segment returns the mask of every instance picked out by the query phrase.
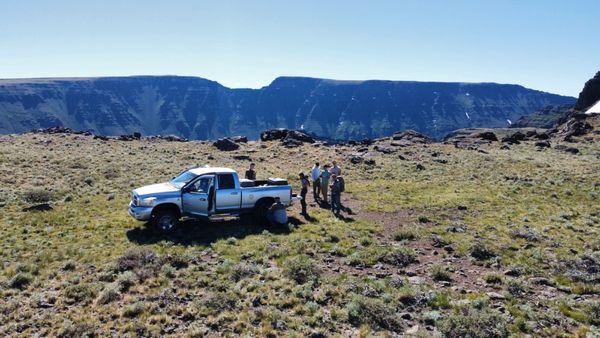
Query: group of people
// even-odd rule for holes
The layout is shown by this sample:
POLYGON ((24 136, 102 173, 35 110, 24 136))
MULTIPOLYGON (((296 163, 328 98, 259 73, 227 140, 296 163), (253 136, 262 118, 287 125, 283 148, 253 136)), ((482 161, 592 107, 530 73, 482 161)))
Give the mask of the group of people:
MULTIPOLYGON (((321 167, 320 163, 316 161, 310 172, 310 177, 303 173, 299 173, 301 185, 301 199, 302 215, 308 216, 306 197, 309 187, 312 187, 314 201, 323 206, 330 207, 332 212, 338 217, 343 209, 341 202, 341 195, 345 190, 345 183, 342 175, 342 171, 336 161, 332 161, 332 165, 326 164, 321 167)), ((283 224, 287 222, 287 216, 285 212, 285 208, 277 197, 275 202, 270 208, 268 214, 268 218, 271 223, 278 224, 283 224)), ((245 178, 251 180, 256 180, 255 164, 251 163, 248 169, 245 173, 245 178)))
POLYGON ((335 160, 332 165, 326 164, 321 167, 320 163, 316 161, 310 172, 310 179, 303 173, 299 174, 301 182, 301 198, 302 214, 307 216, 307 209, 306 196, 308 192, 308 188, 312 183, 314 201, 318 203, 330 206, 333 213, 339 215, 342 209, 341 200, 341 194, 345 189, 345 185, 342 175, 342 171, 335 160))

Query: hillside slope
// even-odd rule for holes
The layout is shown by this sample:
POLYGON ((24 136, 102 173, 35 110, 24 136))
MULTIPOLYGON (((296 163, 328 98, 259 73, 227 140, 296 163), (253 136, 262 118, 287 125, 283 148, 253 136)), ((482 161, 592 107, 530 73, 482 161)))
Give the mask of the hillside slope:
POLYGON ((391 81, 341 81, 295 77, 279 77, 268 86, 258 89, 232 89, 202 78, 167 76, 136 76, 125 77, 0 80, 0 133, 12 133, 60 125, 79 130, 90 130, 96 133, 108 135, 130 134, 136 130, 145 134, 174 134, 194 139, 207 139, 239 134, 257 138, 260 130, 275 127, 303 129, 322 137, 337 139, 356 139, 377 137, 390 134, 396 130, 413 129, 438 138, 455 129, 469 127, 501 127, 547 105, 573 104, 575 99, 528 89, 521 86, 489 83, 446 83, 391 81))
POLYGON ((307 143, 295 148, 284 148, 279 141, 241 143, 237 151, 219 151, 208 142, 170 142, 148 139, 130 141, 102 140, 84 135, 62 134, 0 135, 0 299, 0 336, 57 336, 61 337, 104 336, 274 336, 350 337, 367 336, 472 337, 543 336, 598 336, 600 320, 600 227, 599 142, 578 142, 578 155, 564 150, 574 145, 553 139, 551 147, 541 148, 533 140, 507 146, 502 142, 478 144, 477 150, 456 147, 451 144, 413 144, 391 139, 385 149, 381 144, 321 146, 307 143), (287 177, 298 193, 297 173, 311 168, 306 153, 326 164, 336 159, 341 164, 347 186, 342 203, 353 210, 338 218, 308 197, 310 217, 301 217, 299 204, 289 208, 290 227, 273 227, 249 218, 225 218, 214 222, 186 221, 172 234, 162 234, 128 216, 127 209, 133 187, 165 181, 187 167, 207 164, 245 170, 248 154, 257 164, 257 177, 287 177), (27 207, 48 201, 51 211, 26 211, 27 207))

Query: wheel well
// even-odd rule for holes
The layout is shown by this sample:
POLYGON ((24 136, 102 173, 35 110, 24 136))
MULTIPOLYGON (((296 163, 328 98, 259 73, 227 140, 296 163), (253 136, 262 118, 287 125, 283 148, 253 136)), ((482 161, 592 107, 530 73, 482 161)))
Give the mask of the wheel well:
POLYGON ((274 198, 270 197, 264 197, 257 200, 257 202, 255 204, 255 208, 260 205, 262 204, 266 204, 268 203, 270 205, 274 203, 274 198))
POLYGON ((155 217, 158 212, 168 210, 173 212, 177 215, 178 219, 180 216, 180 212, 179 208, 176 204, 172 203, 166 203, 155 206, 152 211, 152 216, 155 217))

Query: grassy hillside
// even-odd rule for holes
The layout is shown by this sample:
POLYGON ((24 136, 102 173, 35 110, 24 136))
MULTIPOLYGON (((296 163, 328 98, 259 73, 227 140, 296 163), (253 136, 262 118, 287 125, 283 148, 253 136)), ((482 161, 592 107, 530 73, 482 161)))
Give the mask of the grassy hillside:
POLYGON ((520 334, 581 336, 600 333, 600 206, 600 147, 597 142, 577 144, 579 156, 555 149, 538 150, 528 141, 505 150, 498 142, 480 147, 481 152, 440 144, 408 146, 386 155, 368 150, 376 165, 352 164, 347 159, 356 149, 345 146, 284 148, 275 142, 250 143, 233 152, 219 152, 207 142, 100 141, 81 135, 26 134, 17 136, 0 136, 0 312, 0 336, 46 335, 203 336, 208 334, 270 336, 366 336, 396 332, 420 336, 445 336, 501 337, 520 334), (278 229, 255 223, 251 218, 227 219, 212 223, 188 220, 173 235, 160 234, 126 214, 131 191, 136 186, 165 181, 186 167, 208 164, 244 169, 249 162, 234 159, 234 155, 249 155, 257 163, 258 177, 278 176, 289 178, 298 192, 297 172, 308 171, 313 160, 342 162, 348 188, 342 202, 353 211, 339 219, 313 203, 309 195, 309 219, 299 216, 299 205, 292 207, 290 226, 278 229), (25 207, 50 200, 53 211, 21 211, 25 207))

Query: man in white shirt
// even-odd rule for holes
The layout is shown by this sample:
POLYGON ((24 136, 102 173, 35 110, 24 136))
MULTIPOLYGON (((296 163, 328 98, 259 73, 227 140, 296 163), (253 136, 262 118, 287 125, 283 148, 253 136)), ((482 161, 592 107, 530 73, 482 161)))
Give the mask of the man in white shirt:
POLYGON ((313 168, 311 169, 310 174, 311 178, 313 182, 313 196, 315 201, 317 201, 321 192, 320 189, 321 184, 320 183, 320 179, 321 171, 319 162, 316 162, 313 168))

